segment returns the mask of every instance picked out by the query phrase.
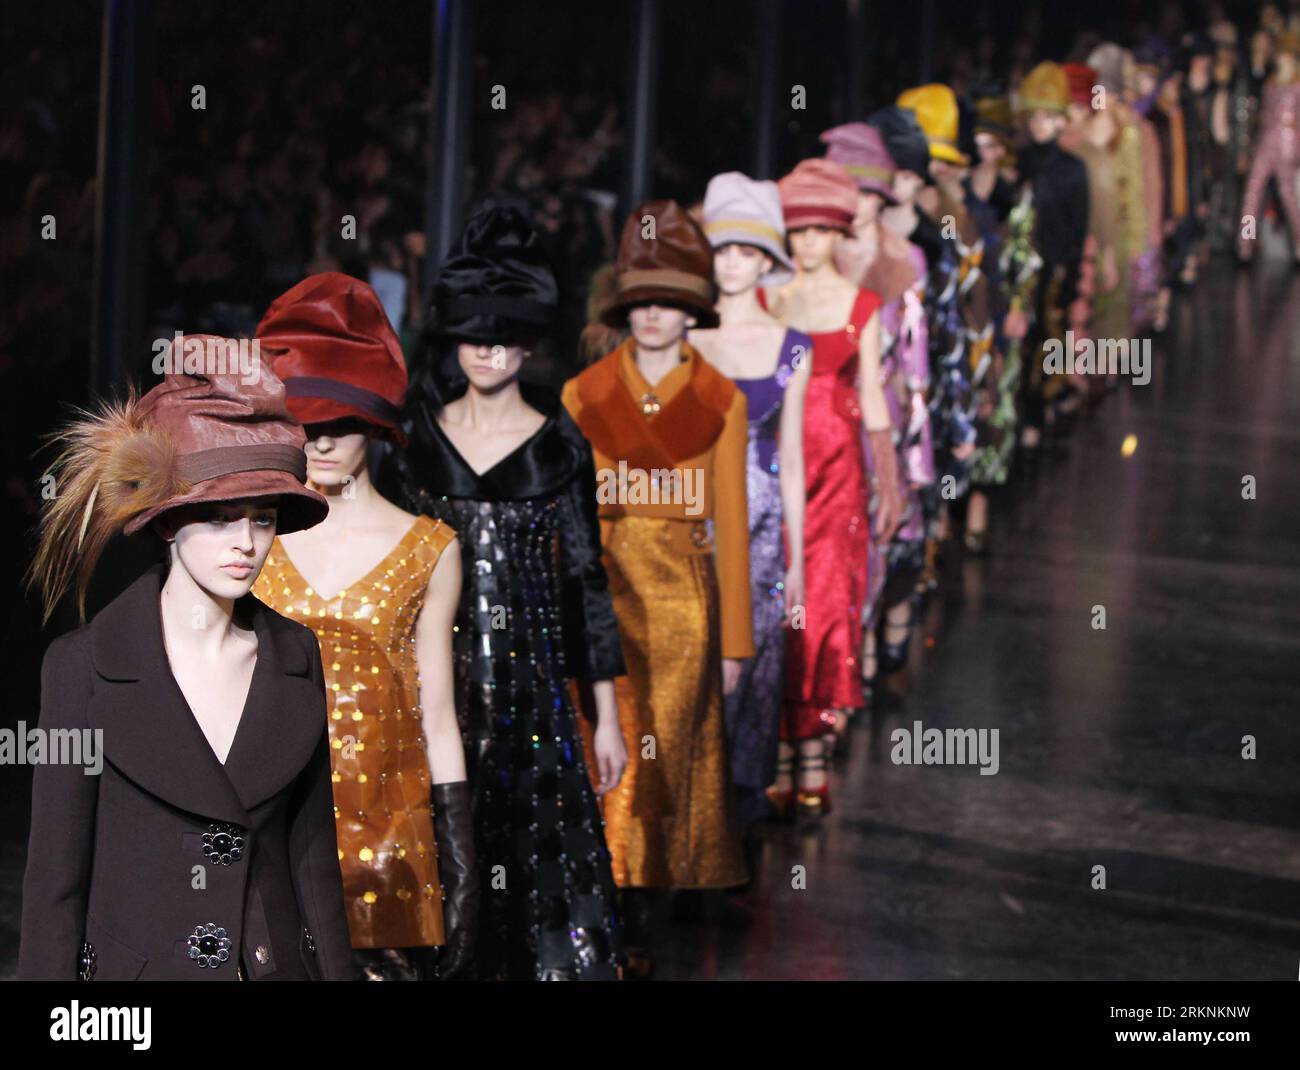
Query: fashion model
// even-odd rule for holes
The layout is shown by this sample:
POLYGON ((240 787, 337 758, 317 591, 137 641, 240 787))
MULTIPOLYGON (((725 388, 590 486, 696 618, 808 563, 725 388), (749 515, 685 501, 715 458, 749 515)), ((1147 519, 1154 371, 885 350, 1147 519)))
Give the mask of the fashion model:
MULTIPOLYGON (((779 183, 784 216, 797 271, 793 282, 765 293, 765 303, 780 320, 812 337, 814 359, 806 395, 803 446, 807 499, 804 526, 806 600, 803 627, 791 627, 787 663, 786 712, 783 729, 786 763, 798 752, 793 797, 787 768, 780 769, 773 797, 779 808, 794 806, 813 815, 830 812, 826 735, 844 718, 865 704, 859 661, 868 575, 869 503, 863 430, 880 456, 892 455, 891 423, 881 384, 879 296, 856 285, 836 271, 833 253, 850 228, 857 206, 857 185, 843 166, 826 159, 804 160, 779 183)), ((875 537, 886 542, 897 526, 900 504, 896 473, 880 466, 882 503, 875 537)))
MULTIPOLYGON (((31 576, 44 597, 46 616, 75 579, 82 607, 87 583, 106 543, 114 534, 155 534, 165 557, 83 626, 51 644, 43 664, 40 727, 44 732, 102 733, 104 763, 98 776, 76 762, 35 767, 18 970, 21 980, 340 980, 354 977, 333 824, 324 678, 319 649, 310 630, 281 616, 250 594, 278 532, 296 532, 320 523, 328 509, 322 496, 305 487, 304 434, 286 411, 283 384, 265 365, 251 383, 234 374, 205 374, 172 372, 153 390, 81 415, 56 438, 62 448, 50 472, 59 491, 44 516, 31 576)), ((182 347, 199 358, 231 352, 232 340, 190 334, 182 347)), ((181 348, 174 343, 168 355, 182 365, 181 348)))
POLYGON ((616 681, 618 712, 629 758, 621 783, 604 796, 603 807, 616 882, 628 890, 629 958, 634 975, 644 976, 649 897, 640 890, 729 888, 746 881, 730 781, 722 698, 739 684, 743 660, 753 656, 746 488, 747 409, 745 393, 705 361, 685 339, 688 328, 716 326, 711 246, 692 217, 677 203, 661 199, 638 206, 624 225, 617 262, 617 296, 604 312, 607 324, 630 326, 631 338, 564 385, 563 403, 593 447, 603 555, 628 672, 616 681))
POLYGON ((594 980, 616 978, 624 959, 616 891, 597 798, 618 785, 628 758, 618 719, 614 679, 626 674, 600 549, 594 466, 590 446, 553 394, 520 380, 519 376, 556 317, 557 284, 538 235, 517 207, 488 205, 473 214, 436 275, 431 312, 432 346, 415 379, 408 410, 411 444, 404 458, 408 506, 459 530, 464 580, 455 629, 457 707, 473 787, 475 836, 482 882, 482 913, 475 963, 479 979, 594 980), (572 678, 590 686, 595 701, 594 765, 589 771, 569 683, 572 678), (441 377, 436 370, 450 353, 456 374, 441 377))
POLYGON ((757 288, 786 282, 794 270, 786 249, 780 195, 775 182, 758 182, 734 171, 710 179, 703 205, 704 230, 713 249, 713 270, 718 289, 719 327, 690 331, 690 340, 700 353, 742 390, 747 400, 748 440, 746 455, 750 577, 755 655, 745 661, 736 687, 725 698, 726 725, 738 819, 745 833, 768 812, 766 789, 775 781, 783 701, 786 634, 794 608, 804 604, 803 514, 805 493, 803 463, 804 401, 813 360, 812 339, 783 325, 760 305, 757 288))
POLYGON ((285 382, 290 412, 305 426, 308 482, 326 496, 330 512, 317 528, 277 538, 254 592, 285 615, 310 626, 321 646, 328 697, 336 831, 352 945, 367 980, 450 978, 462 974, 471 958, 478 883, 463 754, 454 708, 450 634, 462 584, 457 536, 448 525, 408 513, 380 495, 371 482, 366 456, 371 438, 400 437, 397 421, 408 378, 400 347, 377 295, 368 285, 343 274, 327 273, 309 277, 273 302, 256 330, 262 356, 285 382))

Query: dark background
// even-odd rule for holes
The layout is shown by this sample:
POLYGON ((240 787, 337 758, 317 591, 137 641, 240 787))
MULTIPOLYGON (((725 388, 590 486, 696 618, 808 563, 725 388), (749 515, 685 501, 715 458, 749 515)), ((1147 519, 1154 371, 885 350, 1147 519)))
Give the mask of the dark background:
MULTIPOLYGON (((249 334, 269 300, 312 271, 341 270, 365 277, 378 267, 412 284, 395 318, 412 361, 421 320, 421 237, 431 150, 427 131, 433 7, 417 0, 362 4, 333 2, 201 3, 159 0, 147 109, 145 225, 137 267, 146 297, 135 379, 148 388, 149 341, 179 328, 249 334), (358 216, 357 240, 341 240, 338 219, 347 212, 358 216), (206 88, 206 110, 193 110, 189 93, 196 83, 206 88)), ((1256 4, 1103 3, 865 2, 865 110, 849 115, 846 102, 849 38, 846 0, 786 0, 777 72, 758 71, 756 4, 733 0, 665 0, 651 194, 693 202, 717 171, 752 169, 754 90, 765 76, 777 86, 776 176, 819 149, 820 130, 860 118, 920 80, 927 55, 930 77, 958 88, 1017 79, 1040 59, 1066 59, 1107 37, 1132 45, 1155 31, 1174 41, 1182 30, 1205 26, 1215 5, 1229 11, 1245 40, 1256 21, 1256 4), (791 86, 805 86, 806 110, 791 110, 791 86), (933 11, 927 48, 925 10, 933 11)), ((102 8, 89 2, 7 6, 0 41, 0 396, 4 407, 2 540, 8 598, 3 623, 9 693, 5 723, 38 715, 38 665, 47 638, 77 623, 65 609, 42 635, 30 598, 17 592, 30 554, 44 459, 34 451, 69 406, 90 401, 102 8), (41 219, 51 214, 58 224, 57 240, 41 240, 41 219)), ((569 374, 591 272, 611 257, 618 232, 631 6, 588 0, 551 4, 483 0, 475 5, 467 200, 502 191, 524 195, 550 238, 564 293, 565 324, 549 355, 556 376, 569 374), (490 107, 494 85, 507 89, 505 110, 490 107)), ((9 779, 5 795, 25 793, 9 779)))

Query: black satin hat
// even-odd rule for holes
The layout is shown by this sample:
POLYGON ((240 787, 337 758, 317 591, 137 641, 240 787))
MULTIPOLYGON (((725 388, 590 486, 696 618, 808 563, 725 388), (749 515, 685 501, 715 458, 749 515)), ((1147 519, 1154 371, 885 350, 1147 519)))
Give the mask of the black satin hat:
POLYGON ((879 132, 898 169, 911 171, 928 180, 930 155, 928 142, 912 111, 895 106, 879 109, 865 121, 879 132))
POLYGON ((536 340, 550 333, 558 304, 558 290, 552 266, 538 234, 523 211, 517 205, 492 202, 484 204, 474 212, 437 271, 431 298, 432 330, 445 339, 486 344, 514 344, 536 340))

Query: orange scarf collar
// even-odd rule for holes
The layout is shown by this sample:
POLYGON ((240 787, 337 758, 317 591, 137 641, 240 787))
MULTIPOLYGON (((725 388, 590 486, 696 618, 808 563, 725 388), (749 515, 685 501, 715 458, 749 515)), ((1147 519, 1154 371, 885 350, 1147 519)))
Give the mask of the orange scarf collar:
POLYGON ((689 380, 657 413, 647 417, 618 372, 624 354, 631 358, 636 341, 630 338, 579 376, 576 389, 582 403, 578 424, 595 449, 612 460, 626 460, 629 466, 647 469, 676 467, 683 461, 706 453, 721 435, 727 412, 737 391, 735 385, 705 361, 694 348, 684 342, 682 349, 692 366, 689 380))

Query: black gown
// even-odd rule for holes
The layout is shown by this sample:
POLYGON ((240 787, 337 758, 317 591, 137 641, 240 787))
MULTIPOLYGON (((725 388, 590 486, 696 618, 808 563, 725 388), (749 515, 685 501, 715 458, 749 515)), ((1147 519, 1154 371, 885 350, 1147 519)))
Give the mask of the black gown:
POLYGON ((439 427, 434 406, 415 407, 406 462, 406 507, 443 520, 458 532, 463 555, 463 584, 454 640, 458 713, 472 792, 482 895, 477 961, 480 979, 613 979, 623 961, 622 937, 615 910, 615 887, 598 804, 584 757, 582 736, 568 686, 569 679, 605 680, 626 673, 600 552, 593 460, 589 444, 553 395, 527 387, 524 398, 547 416, 543 427, 483 475, 476 474, 439 427))

